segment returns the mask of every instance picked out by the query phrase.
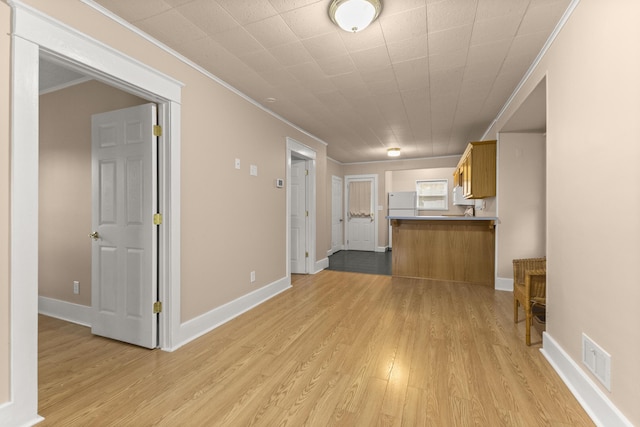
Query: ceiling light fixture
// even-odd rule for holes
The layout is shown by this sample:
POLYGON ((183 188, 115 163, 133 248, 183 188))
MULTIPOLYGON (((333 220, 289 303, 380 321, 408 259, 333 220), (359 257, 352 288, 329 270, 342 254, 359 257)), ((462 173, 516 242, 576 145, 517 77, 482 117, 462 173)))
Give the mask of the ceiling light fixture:
POLYGON ((380 14, 382 7, 381 0, 333 0, 329 7, 329 15, 332 21, 345 31, 352 32, 358 32, 364 29, 374 21, 380 14))
POLYGON ((390 157, 396 157, 400 156, 400 148, 396 148, 398 147, 394 148, 391 148, 387 149, 387 155, 390 157))

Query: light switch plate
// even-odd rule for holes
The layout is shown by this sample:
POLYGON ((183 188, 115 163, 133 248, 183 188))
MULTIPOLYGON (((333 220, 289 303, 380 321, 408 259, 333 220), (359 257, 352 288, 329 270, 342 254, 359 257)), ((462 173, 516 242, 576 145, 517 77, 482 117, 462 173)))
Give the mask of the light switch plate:
POLYGON ((255 176, 259 175, 258 174, 258 170, 257 165, 250 165, 250 175, 255 176))
POLYGON ((235 161, 235 169, 240 169, 241 167, 240 159, 238 158, 236 158, 235 161))

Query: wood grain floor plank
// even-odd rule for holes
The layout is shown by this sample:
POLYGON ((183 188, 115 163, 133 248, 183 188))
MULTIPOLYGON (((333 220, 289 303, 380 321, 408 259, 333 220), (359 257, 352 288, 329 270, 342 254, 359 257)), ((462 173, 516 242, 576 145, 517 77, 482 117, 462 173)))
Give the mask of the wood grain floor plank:
MULTIPOLYGON (((39 340, 39 413, 46 418, 42 426, 246 426, 471 426, 523 426, 558 425, 587 426, 594 425, 538 350, 539 346, 524 346, 524 324, 512 322, 512 294, 467 284, 328 271, 311 276, 293 276, 294 287, 172 353, 147 350, 91 335, 88 328, 41 316, 39 340)), ((534 331, 533 341, 540 340, 534 331)))

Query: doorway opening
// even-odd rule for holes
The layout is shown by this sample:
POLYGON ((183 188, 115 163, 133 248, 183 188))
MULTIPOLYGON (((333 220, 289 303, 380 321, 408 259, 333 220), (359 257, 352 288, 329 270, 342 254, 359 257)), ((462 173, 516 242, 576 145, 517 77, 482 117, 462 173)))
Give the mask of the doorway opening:
POLYGON ((286 265, 287 276, 290 282, 291 274, 311 274, 316 272, 315 266, 316 226, 315 190, 316 168, 315 162, 316 152, 309 147, 291 138, 287 138, 287 169, 286 173, 287 179, 287 193, 286 197, 287 211, 287 235, 286 239, 287 245, 286 265), (304 217, 300 218, 301 210, 300 206, 304 206, 304 217), (304 177, 293 177, 297 175, 304 170, 304 177), (292 242, 295 236, 296 241, 292 242), (299 198, 304 197, 304 201, 299 198))
POLYGON ((346 222, 345 229, 345 248, 348 250, 354 250, 375 252, 377 248, 378 234, 377 195, 377 175, 369 174, 371 175, 351 175, 345 176, 345 213, 344 217, 346 222))

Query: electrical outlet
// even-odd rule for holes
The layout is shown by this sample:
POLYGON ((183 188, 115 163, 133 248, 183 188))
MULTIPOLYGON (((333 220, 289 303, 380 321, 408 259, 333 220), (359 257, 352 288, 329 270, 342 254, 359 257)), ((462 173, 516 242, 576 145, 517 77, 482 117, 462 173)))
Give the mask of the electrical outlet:
POLYGON ((79 281, 73 281, 73 293, 75 294, 79 294, 79 281))
POLYGON ((258 174, 258 169, 257 165, 250 165, 250 175, 253 176, 257 176, 258 174))
POLYGON ((584 333, 582 335, 582 362, 607 389, 607 390, 611 391, 611 356, 584 333))
POLYGON ((250 281, 251 283, 255 282, 256 278, 255 271, 251 271, 250 276, 250 281))

